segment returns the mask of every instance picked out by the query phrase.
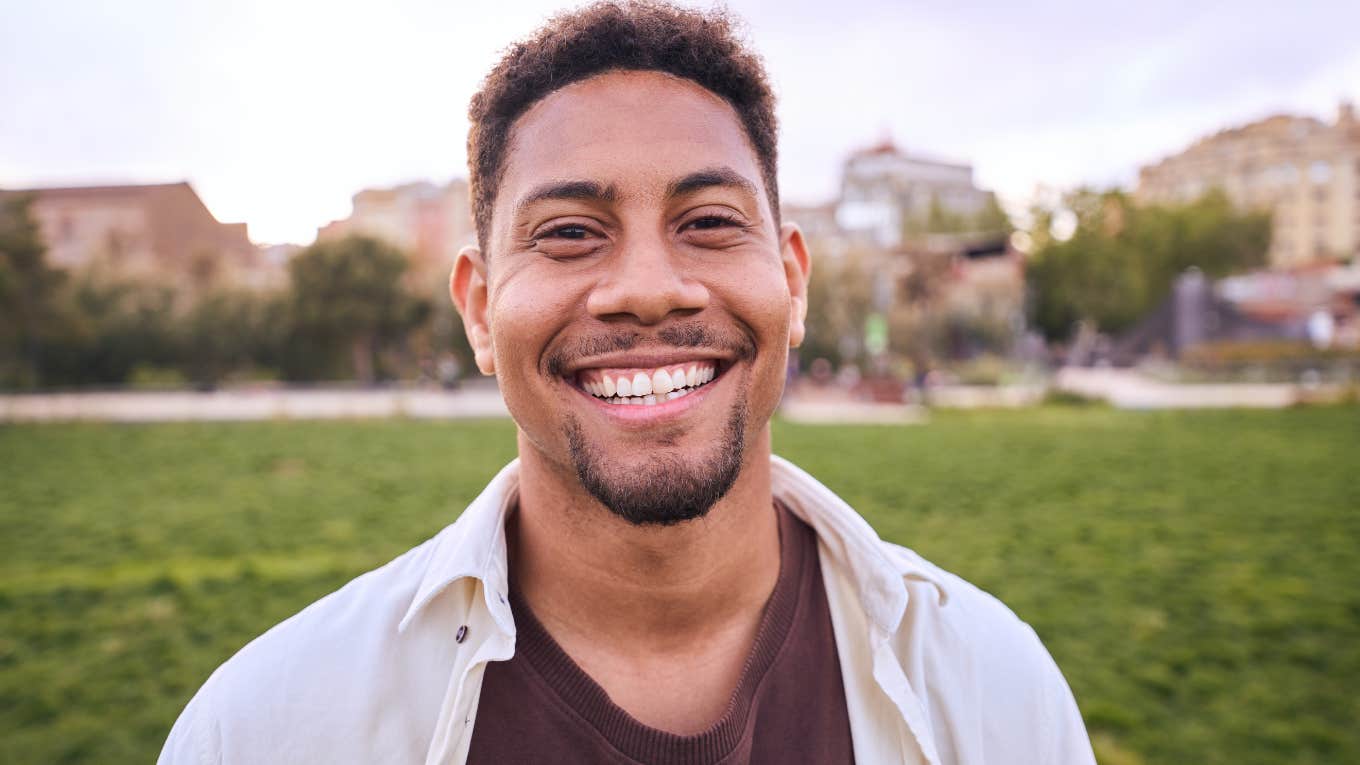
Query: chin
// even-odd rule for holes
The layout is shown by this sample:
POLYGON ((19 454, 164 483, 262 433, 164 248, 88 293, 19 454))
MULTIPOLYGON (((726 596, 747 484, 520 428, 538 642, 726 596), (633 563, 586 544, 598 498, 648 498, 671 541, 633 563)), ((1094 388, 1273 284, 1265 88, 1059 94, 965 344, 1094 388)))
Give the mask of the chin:
POLYGON ((733 486, 742 468, 746 444, 747 407, 741 402, 733 406, 722 433, 701 453, 672 447, 658 448, 626 460, 613 459, 586 437, 577 421, 570 420, 565 429, 573 465, 582 486, 612 514, 636 526, 668 526, 703 517, 733 486))

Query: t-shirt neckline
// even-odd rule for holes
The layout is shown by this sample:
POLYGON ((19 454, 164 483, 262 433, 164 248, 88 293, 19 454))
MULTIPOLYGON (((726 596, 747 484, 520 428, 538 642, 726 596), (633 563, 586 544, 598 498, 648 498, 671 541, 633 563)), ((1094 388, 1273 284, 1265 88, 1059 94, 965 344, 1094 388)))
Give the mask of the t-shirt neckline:
POLYGON ((679 735, 643 724, 613 702, 605 691, 559 645, 525 603, 512 577, 510 584, 511 605, 517 627, 516 652, 522 654, 530 667, 544 680, 550 690, 621 753, 637 761, 663 765, 671 763, 718 762, 740 743, 748 721, 751 705, 762 682, 790 634, 799 603, 800 582, 811 545, 804 538, 812 532, 776 500, 781 546, 779 576, 763 611, 754 642, 724 714, 710 727, 694 735, 679 735))

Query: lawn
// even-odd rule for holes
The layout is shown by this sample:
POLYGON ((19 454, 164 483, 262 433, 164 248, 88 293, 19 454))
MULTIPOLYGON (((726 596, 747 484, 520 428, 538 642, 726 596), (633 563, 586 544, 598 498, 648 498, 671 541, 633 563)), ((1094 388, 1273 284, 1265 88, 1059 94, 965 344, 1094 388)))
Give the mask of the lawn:
MULTIPOLYGON (((776 426, 776 447, 840 492, 884 534, 1000 596, 1039 631, 1073 686, 1104 765, 1167 763, 1360 763, 1360 408, 1326 408, 1265 412, 1136 413, 1075 407, 1006 412, 943 413, 921 428, 776 426)), ((150 763, 179 710, 211 670, 256 634, 352 577, 396 555, 448 524, 514 451, 511 426, 503 422, 381 422, 0 426, 0 763, 150 763)))

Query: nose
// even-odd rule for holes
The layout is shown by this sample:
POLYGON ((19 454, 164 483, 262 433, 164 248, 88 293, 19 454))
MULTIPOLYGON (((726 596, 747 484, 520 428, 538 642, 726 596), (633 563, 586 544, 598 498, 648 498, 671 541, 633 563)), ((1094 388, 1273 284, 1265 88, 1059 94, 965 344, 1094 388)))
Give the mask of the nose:
POLYGON ((606 320, 631 319, 645 325, 660 323, 673 313, 688 314, 703 310, 709 303, 709 290, 695 276, 682 254, 674 252, 660 236, 643 241, 634 241, 618 249, 605 263, 605 272, 587 299, 587 309, 594 317, 606 320))

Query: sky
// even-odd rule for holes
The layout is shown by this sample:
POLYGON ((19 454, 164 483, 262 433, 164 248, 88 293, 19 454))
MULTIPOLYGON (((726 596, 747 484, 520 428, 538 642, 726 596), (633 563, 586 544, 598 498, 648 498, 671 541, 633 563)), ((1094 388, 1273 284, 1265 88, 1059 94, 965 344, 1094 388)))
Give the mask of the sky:
MULTIPOLYGON (((318 226, 349 214, 351 196, 361 188, 465 176, 466 104, 502 49, 571 4, 536 0, 483 3, 425 0, 295 2, 288 0, 130 0, 126 2, 0 0, 0 188, 99 183, 190 181, 219 220, 248 222, 252 240, 309 244, 318 226)), ((1179 151, 1201 135, 1283 111, 1333 120, 1341 99, 1360 100, 1360 2, 1144 0, 1140 2, 888 2, 884 0, 734 0, 726 6, 745 20, 745 36, 764 57, 779 99, 781 196, 788 202, 810 204, 834 199, 846 154, 888 136, 908 152, 973 163, 978 184, 997 191, 1009 208, 1019 210, 1037 195, 1082 185, 1132 185, 1139 166, 1179 151)))

